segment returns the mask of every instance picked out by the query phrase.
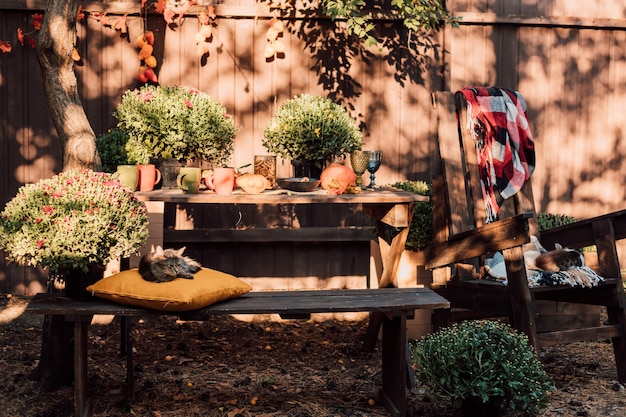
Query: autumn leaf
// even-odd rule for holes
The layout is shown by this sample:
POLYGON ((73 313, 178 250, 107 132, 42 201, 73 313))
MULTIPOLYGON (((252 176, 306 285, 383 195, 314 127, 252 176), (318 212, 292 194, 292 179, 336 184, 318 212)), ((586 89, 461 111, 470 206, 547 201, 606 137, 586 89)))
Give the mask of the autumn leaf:
POLYGON ((43 14, 37 13, 36 13, 31 16, 33 20, 33 22, 32 24, 34 29, 38 31, 40 30, 42 25, 43 19, 43 14))
POLYGON ((142 0, 141 3, 141 8, 144 9, 146 7, 147 1, 148 0, 142 0))
POLYGON ((210 19, 208 14, 204 11, 199 14, 198 18, 201 25, 207 25, 210 23, 210 19))
POLYGON ((103 13, 100 17, 100 22, 102 26, 111 26, 109 19, 106 13, 103 13))
POLYGON ((167 8, 163 11, 163 16, 166 23, 168 24, 172 24, 173 22, 173 18, 175 14, 171 9, 167 8))
POLYGON ((35 49, 37 44, 35 39, 29 36, 28 39, 27 37, 30 46, 34 49, 35 49))
POLYGON ((77 21, 80 21, 84 19, 85 17, 84 11, 83 10, 82 5, 79 5, 78 10, 77 17, 77 21))
POLYGON ((120 30, 122 34, 123 33, 127 33, 127 14, 123 14, 125 15, 118 17, 118 18, 113 26, 114 30, 120 30))
POLYGON ((207 12, 210 18, 212 19, 216 19, 215 8, 213 5, 209 5, 208 7, 207 5, 207 12))
POLYGON ((11 52, 12 48, 11 44, 8 42, 0 40, 0 51, 2 51, 2 53, 7 53, 11 52))
POLYGON ((158 0, 156 4, 155 5, 155 9, 157 13, 165 14, 165 12, 167 8, 167 0, 158 0))
POLYGON ((21 28, 17 28, 17 38, 19 43, 23 46, 24 46, 24 36, 23 31, 21 28))

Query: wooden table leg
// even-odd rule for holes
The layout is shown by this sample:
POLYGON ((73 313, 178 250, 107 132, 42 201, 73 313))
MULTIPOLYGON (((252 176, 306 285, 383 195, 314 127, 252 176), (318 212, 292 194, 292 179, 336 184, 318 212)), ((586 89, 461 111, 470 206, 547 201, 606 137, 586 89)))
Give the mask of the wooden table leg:
POLYGON ((77 417, 88 417, 90 413, 89 401, 87 391, 88 364, 87 360, 88 356, 88 327, 91 320, 91 316, 76 316, 74 319, 74 385, 74 415, 77 417))
POLYGON ((406 397, 407 367, 407 342, 406 323, 407 317, 406 312, 401 312, 400 314, 391 318, 384 315, 382 322, 382 386, 380 394, 381 402, 393 417, 404 417, 406 413, 406 397))

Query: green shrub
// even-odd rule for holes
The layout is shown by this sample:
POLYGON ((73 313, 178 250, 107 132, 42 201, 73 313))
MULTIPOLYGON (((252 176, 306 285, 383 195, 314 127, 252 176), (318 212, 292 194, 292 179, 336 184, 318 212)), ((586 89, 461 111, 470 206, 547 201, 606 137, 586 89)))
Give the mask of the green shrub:
POLYGON ((536 212, 539 230, 541 231, 557 227, 575 222, 577 220, 573 217, 561 214, 554 214, 543 212, 536 212))
POLYGON ((127 132, 118 128, 114 128, 96 138, 96 145, 98 153, 101 159, 102 167, 102 171, 108 173, 115 173, 118 165, 125 165, 129 163, 127 153, 125 148, 129 138, 127 132))
MULTIPOLYGON (((429 246, 432 240, 432 201, 426 202, 418 202, 415 208, 410 229, 404 249, 415 251, 422 250, 429 246)), ((431 185, 423 181, 403 181, 392 184, 393 188, 394 187, 417 194, 432 197, 432 189, 431 185)))
POLYGON ((549 404, 550 392, 554 389, 550 380, 529 342, 527 336, 500 322, 485 320, 459 322, 424 336, 410 347, 417 378, 428 396, 435 400, 445 401, 466 399, 472 397, 481 399, 485 402, 492 397, 501 397, 505 408, 511 411, 511 415, 535 415, 549 404))

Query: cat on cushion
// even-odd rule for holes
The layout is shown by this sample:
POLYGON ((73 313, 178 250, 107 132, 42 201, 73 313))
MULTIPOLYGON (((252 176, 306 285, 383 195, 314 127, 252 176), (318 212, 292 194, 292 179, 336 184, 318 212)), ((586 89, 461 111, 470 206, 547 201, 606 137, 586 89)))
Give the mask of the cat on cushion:
POLYGON ((565 248, 558 244, 555 244, 556 249, 551 251, 544 252, 535 258, 535 264, 537 267, 546 271, 556 272, 569 270, 578 267, 584 266, 584 258, 581 253, 573 249, 565 248))
POLYGON ((177 250, 173 249, 163 249, 160 245, 155 250, 143 256, 140 261, 138 269, 140 274, 144 280, 158 283, 171 281, 177 278, 193 279, 195 273, 201 269, 201 265, 194 260, 183 255, 185 247, 177 250))

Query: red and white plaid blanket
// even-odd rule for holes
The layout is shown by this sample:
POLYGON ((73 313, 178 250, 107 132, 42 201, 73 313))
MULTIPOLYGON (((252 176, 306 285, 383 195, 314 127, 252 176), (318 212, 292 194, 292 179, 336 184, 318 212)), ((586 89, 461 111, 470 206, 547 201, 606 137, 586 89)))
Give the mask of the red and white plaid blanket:
POLYGON ((503 88, 493 87, 470 87, 460 90, 468 105, 468 126, 476 144, 482 191, 486 207, 487 223, 496 220, 500 204, 520 190, 534 170, 535 162, 534 140, 529 127, 526 104, 523 98, 518 92, 503 88))

